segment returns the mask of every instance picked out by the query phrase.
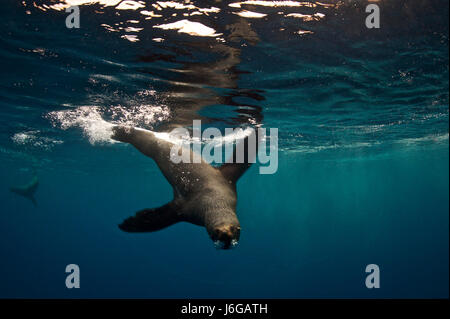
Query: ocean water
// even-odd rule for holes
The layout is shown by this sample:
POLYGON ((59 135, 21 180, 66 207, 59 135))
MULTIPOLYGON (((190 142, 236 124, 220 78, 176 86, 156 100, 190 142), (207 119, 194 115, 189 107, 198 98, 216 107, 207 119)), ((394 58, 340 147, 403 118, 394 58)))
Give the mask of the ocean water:
POLYGON ((3 0, 0 6, 0 113, 0 298, 87 298, 108 297, 147 298, 449 298, 449 114, 448 1, 379 1, 380 29, 369 29, 365 26, 367 1, 188 1, 54 0, 3 0), (279 128, 278 171, 271 175, 260 175, 257 163, 238 181, 238 216, 242 227, 239 245, 233 250, 216 250, 205 229, 184 222, 154 233, 133 234, 122 232, 116 225, 140 209, 161 206, 172 199, 172 190, 154 162, 130 146, 110 140, 112 124, 124 124, 163 132, 177 126, 189 127, 196 118, 206 126, 222 128, 260 124, 267 128, 279 128), (40 181, 35 196, 37 205, 8 189, 27 184, 36 175, 40 181), (80 269, 80 289, 66 289, 67 264, 77 264, 80 269), (365 284, 368 264, 378 264, 380 271, 380 288, 368 289, 365 284), (79 4, 81 28, 67 28, 65 8, 79 4))

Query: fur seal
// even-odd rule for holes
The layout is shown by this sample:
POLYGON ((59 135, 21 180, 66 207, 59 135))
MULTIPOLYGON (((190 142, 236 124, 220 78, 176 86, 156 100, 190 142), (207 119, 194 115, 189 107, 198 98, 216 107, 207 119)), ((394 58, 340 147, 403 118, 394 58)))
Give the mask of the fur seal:
MULTIPOLYGON (((171 147, 175 144, 159 138, 153 132, 132 127, 114 126, 113 130, 112 139, 132 145, 145 155, 153 159, 174 190, 174 199, 161 207, 141 210, 135 216, 127 218, 119 227, 122 231, 131 232, 152 232, 162 229, 179 222, 186 222, 205 227, 210 237, 218 248, 227 249, 236 246, 240 237, 240 224, 236 214, 236 205, 237 201, 236 182, 246 171, 251 165, 254 160, 248 158, 247 153, 243 163, 227 163, 218 168, 212 166, 202 160, 198 163, 175 163, 170 160, 171 147)), ((244 148, 247 152, 249 135, 238 143, 244 143, 244 148)), ((189 150, 191 156, 200 156, 189 150)))
POLYGON ((12 192, 31 200, 35 207, 36 205, 37 207, 37 203, 34 197, 34 195, 36 191, 39 184, 38 178, 36 174, 31 181, 27 184, 22 186, 16 187, 11 187, 10 190, 12 192))

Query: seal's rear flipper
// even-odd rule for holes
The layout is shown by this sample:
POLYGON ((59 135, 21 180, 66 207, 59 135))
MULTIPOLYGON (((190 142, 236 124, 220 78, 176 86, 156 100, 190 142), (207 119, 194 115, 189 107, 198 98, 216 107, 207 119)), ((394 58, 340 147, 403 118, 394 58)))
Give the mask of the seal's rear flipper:
POLYGON ((133 127, 119 126, 114 126, 112 129, 112 133, 111 138, 114 140, 126 143, 129 143, 132 139, 135 132, 135 130, 133 127))
POLYGON ((256 155, 258 151, 258 147, 261 137, 262 136, 255 131, 253 131, 237 144, 232 156, 226 163, 219 167, 219 170, 222 174, 228 181, 232 183, 236 183, 241 176, 247 171, 256 160, 256 155), (237 152, 241 152, 240 151, 245 153, 241 155, 243 160, 239 161, 237 152))
POLYGON ((10 190, 12 192, 29 199, 29 201, 30 199, 36 208, 37 204, 37 203, 34 197, 34 195, 38 187, 39 183, 39 181, 37 175, 35 175, 31 181, 27 184, 23 186, 17 187, 11 187, 10 190))
POLYGON ((137 212, 135 216, 127 218, 123 223, 119 225, 120 229, 127 232, 151 232, 159 230, 167 227, 181 221, 176 211, 175 205, 172 202, 158 208, 146 209, 137 212))

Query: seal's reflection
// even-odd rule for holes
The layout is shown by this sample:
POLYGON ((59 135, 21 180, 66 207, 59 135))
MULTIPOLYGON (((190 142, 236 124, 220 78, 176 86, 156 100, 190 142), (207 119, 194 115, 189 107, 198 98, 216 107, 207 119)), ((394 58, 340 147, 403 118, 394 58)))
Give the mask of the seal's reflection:
MULTIPOLYGON (((172 115, 170 122, 160 125, 157 129, 161 131, 166 131, 176 127, 191 127, 193 119, 201 119, 205 124, 216 120, 225 121, 232 125, 237 125, 246 123, 253 124, 261 123, 263 117, 261 107, 254 102, 248 103, 247 100, 260 101, 265 99, 262 95, 263 91, 255 89, 241 88, 238 82, 241 74, 251 72, 239 70, 243 48, 256 45, 259 39, 248 20, 230 14, 229 19, 221 19, 220 21, 232 20, 232 23, 221 26, 219 30, 225 34, 223 44, 214 39, 199 38, 195 41, 186 41, 175 46, 163 46, 170 54, 149 54, 139 57, 139 61, 151 63, 158 62, 168 62, 177 66, 168 70, 164 77, 168 79, 169 85, 166 92, 160 92, 165 103, 170 107, 172 115), (237 114, 230 119, 216 119, 200 115, 199 111, 210 105, 227 105, 237 114), (236 98, 246 98, 245 106, 238 102, 236 98), (204 57, 210 61, 198 61, 197 57, 204 57)), ((154 72, 142 67, 141 72, 154 74, 154 72)))

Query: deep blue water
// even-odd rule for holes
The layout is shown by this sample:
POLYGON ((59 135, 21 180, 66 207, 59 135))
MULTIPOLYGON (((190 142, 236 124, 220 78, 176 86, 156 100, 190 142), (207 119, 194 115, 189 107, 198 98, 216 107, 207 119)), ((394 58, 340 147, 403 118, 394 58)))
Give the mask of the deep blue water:
POLYGON ((343 298, 425 298, 449 296, 449 114, 448 1, 381 1, 381 29, 368 29, 364 26, 366 1, 353 1, 270 6, 270 2, 234 5, 232 1, 212 3, 192 1, 177 9, 150 1, 95 1, 81 6, 81 29, 66 29, 65 1, 22 1, 2 0, 0 15, 0 113, 0 203, 0 297, 164 297, 343 298), (104 121, 161 130, 177 125, 189 126, 195 118, 208 125, 223 128, 256 122, 279 130, 279 168, 274 175, 260 175, 256 164, 238 182, 238 214, 242 229, 238 248, 217 251, 203 228, 182 222, 156 233, 132 234, 122 232, 116 225, 140 209, 161 206, 172 199, 172 189, 153 161, 128 145, 112 144, 104 121), (31 201, 10 192, 9 187, 28 183, 35 171, 39 179, 35 208, 31 201), (365 266, 377 263, 381 273, 381 288, 368 290, 365 285, 365 266), (65 266, 76 263, 81 269, 81 289, 66 289, 65 266), (187 34, 167 27, 182 20, 201 23, 211 29, 201 29, 197 23, 187 34), (255 18, 237 15, 244 10, 267 15, 255 18), (211 37, 191 34, 202 31, 211 37))

